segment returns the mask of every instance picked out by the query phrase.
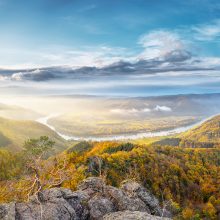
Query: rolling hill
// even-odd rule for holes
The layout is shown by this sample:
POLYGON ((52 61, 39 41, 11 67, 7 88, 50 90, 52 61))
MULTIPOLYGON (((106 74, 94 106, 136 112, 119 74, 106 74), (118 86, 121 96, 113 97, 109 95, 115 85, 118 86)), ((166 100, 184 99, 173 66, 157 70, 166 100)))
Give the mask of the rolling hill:
POLYGON ((17 151, 21 150, 23 145, 25 141, 26 140, 30 138, 37 138, 41 136, 47 136, 49 137, 56 142, 55 146, 57 151, 65 150, 66 146, 65 140, 60 137, 53 131, 47 127, 37 122, 25 120, 15 120, 3 118, 0 118, 0 149, 2 148, 7 149, 11 151, 17 151))
POLYGON ((203 142, 212 142, 219 143, 220 141, 220 115, 218 115, 206 121, 200 125, 182 134, 182 138, 187 139, 194 141, 203 142))
POLYGON ((180 145, 183 146, 188 147, 186 146, 193 147, 200 147, 204 148, 211 147, 219 147, 220 145, 220 115, 219 115, 210 119, 198 126, 180 135, 181 140, 182 138, 180 145))
POLYGON ((12 119, 19 120, 34 120, 40 117, 42 117, 42 115, 32 110, 28 109, 13 105, 8 105, 0 103, 0 117, 12 119))
MULTIPOLYGON (((152 142, 154 146, 171 146, 176 147, 178 146, 188 148, 212 148, 216 147, 219 148, 220 146, 220 115, 211 118, 199 125, 187 131, 177 135, 170 137, 164 137, 154 140, 150 141, 152 142)), ((138 140, 142 142, 145 140, 138 140)))

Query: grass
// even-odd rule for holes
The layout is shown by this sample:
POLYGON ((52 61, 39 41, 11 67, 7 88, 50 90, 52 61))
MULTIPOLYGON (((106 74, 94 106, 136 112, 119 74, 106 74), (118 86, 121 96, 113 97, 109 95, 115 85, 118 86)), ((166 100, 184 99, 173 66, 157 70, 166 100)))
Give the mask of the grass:
POLYGON ((188 125, 192 123, 196 119, 191 117, 186 116, 166 117, 147 119, 146 118, 140 119, 115 118, 111 118, 111 115, 94 115, 89 118, 87 118, 81 115, 66 114, 49 120, 49 124, 53 125, 59 132, 69 135, 84 136, 103 136, 108 135, 127 134, 131 134, 144 132, 151 131, 158 131, 176 128, 176 127, 188 125))

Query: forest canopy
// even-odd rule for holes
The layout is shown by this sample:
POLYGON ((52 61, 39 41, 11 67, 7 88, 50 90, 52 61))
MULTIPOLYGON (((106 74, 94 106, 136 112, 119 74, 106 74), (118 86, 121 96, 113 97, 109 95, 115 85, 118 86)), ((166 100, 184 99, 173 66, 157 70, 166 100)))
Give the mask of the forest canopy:
POLYGON ((100 176, 105 179, 107 183, 117 187, 126 179, 132 179, 141 183, 159 198, 161 202, 168 201, 172 211, 177 218, 188 219, 215 219, 220 209, 220 148, 188 148, 168 146, 162 146, 153 144, 141 145, 132 143, 108 142, 81 142, 60 154, 52 156, 43 156, 48 150, 52 150, 54 143, 46 137, 42 137, 39 139, 28 140, 25 144, 22 152, 15 154, 5 150, 0 150, 0 202, 4 202, 28 200, 29 195, 39 193, 40 189, 55 187, 65 187, 75 190, 80 181, 89 176, 100 176), (36 173, 39 184, 33 187, 33 183, 36 179, 36 173), (80 145, 84 147, 79 151, 80 145))

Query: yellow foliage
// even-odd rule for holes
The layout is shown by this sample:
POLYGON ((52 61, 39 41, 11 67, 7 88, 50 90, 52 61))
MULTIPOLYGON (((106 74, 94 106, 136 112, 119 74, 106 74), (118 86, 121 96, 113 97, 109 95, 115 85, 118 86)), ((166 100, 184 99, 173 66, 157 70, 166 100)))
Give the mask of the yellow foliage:
POLYGON ((216 210, 214 206, 213 207, 212 203, 208 202, 203 209, 203 213, 208 219, 212 219, 215 220, 216 218, 216 210))
POLYGON ((183 219, 189 220, 193 218, 192 217, 194 216, 194 211, 190 208, 186 208, 182 211, 182 215, 183 219))

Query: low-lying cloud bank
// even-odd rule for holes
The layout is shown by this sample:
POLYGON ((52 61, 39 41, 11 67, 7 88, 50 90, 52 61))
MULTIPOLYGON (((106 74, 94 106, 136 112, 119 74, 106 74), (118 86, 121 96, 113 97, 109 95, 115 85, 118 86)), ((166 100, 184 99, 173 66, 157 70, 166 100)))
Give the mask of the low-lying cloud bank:
POLYGON ((206 62, 202 60, 196 59, 191 56, 190 52, 186 51, 177 50, 167 53, 164 57, 160 57, 152 59, 141 59, 135 62, 124 61, 120 61, 103 67, 82 67, 78 68, 66 67, 53 67, 33 69, 11 70, 0 70, 0 80, 21 81, 34 81, 38 82, 42 81, 59 80, 78 80, 86 78, 101 78, 115 76, 120 76, 124 77, 128 76, 149 75, 154 75, 160 73, 174 72, 181 75, 182 72, 192 72, 207 71, 218 70, 219 66, 206 62))
POLYGON ((143 108, 139 109, 135 108, 127 109, 119 108, 111 109, 110 112, 116 114, 138 114, 154 112, 172 112, 172 108, 167 106, 164 106, 156 105, 155 108, 143 108))
MULTIPOLYGON (((100 50, 100 48, 94 48, 94 52, 67 52, 68 56, 59 59, 57 57, 62 57, 62 54, 53 54, 53 56, 45 56, 51 59, 49 63, 56 63, 58 66, 40 68, 12 70, 0 69, 0 80, 5 81, 5 80, 18 82, 23 81, 33 81, 35 82, 59 80, 78 80, 88 78, 102 78, 114 76, 120 76, 124 77, 128 76, 155 75, 161 73, 173 72, 180 75, 184 72, 193 72, 193 74, 201 73, 199 71, 209 71, 209 75, 213 71, 220 70, 220 57, 205 57, 199 56, 195 53, 196 43, 197 42, 205 39, 204 32, 203 30, 210 30, 212 27, 207 26, 192 27, 191 31, 194 38, 190 41, 186 35, 187 31, 183 29, 181 35, 179 30, 174 31, 164 30, 155 30, 141 36, 137 42, 140 48, 138 52, 129 54, 129 50, 122 48, 115 48, 102 47, 99 53, 95 52, 100 50), (82 65, 79 64, 81 60, 88 61, 82 65)), ((214 38, 217 36, 209 36, 213 33, 209 33, 208 39, 209 41, 211 37, 214 38)))

